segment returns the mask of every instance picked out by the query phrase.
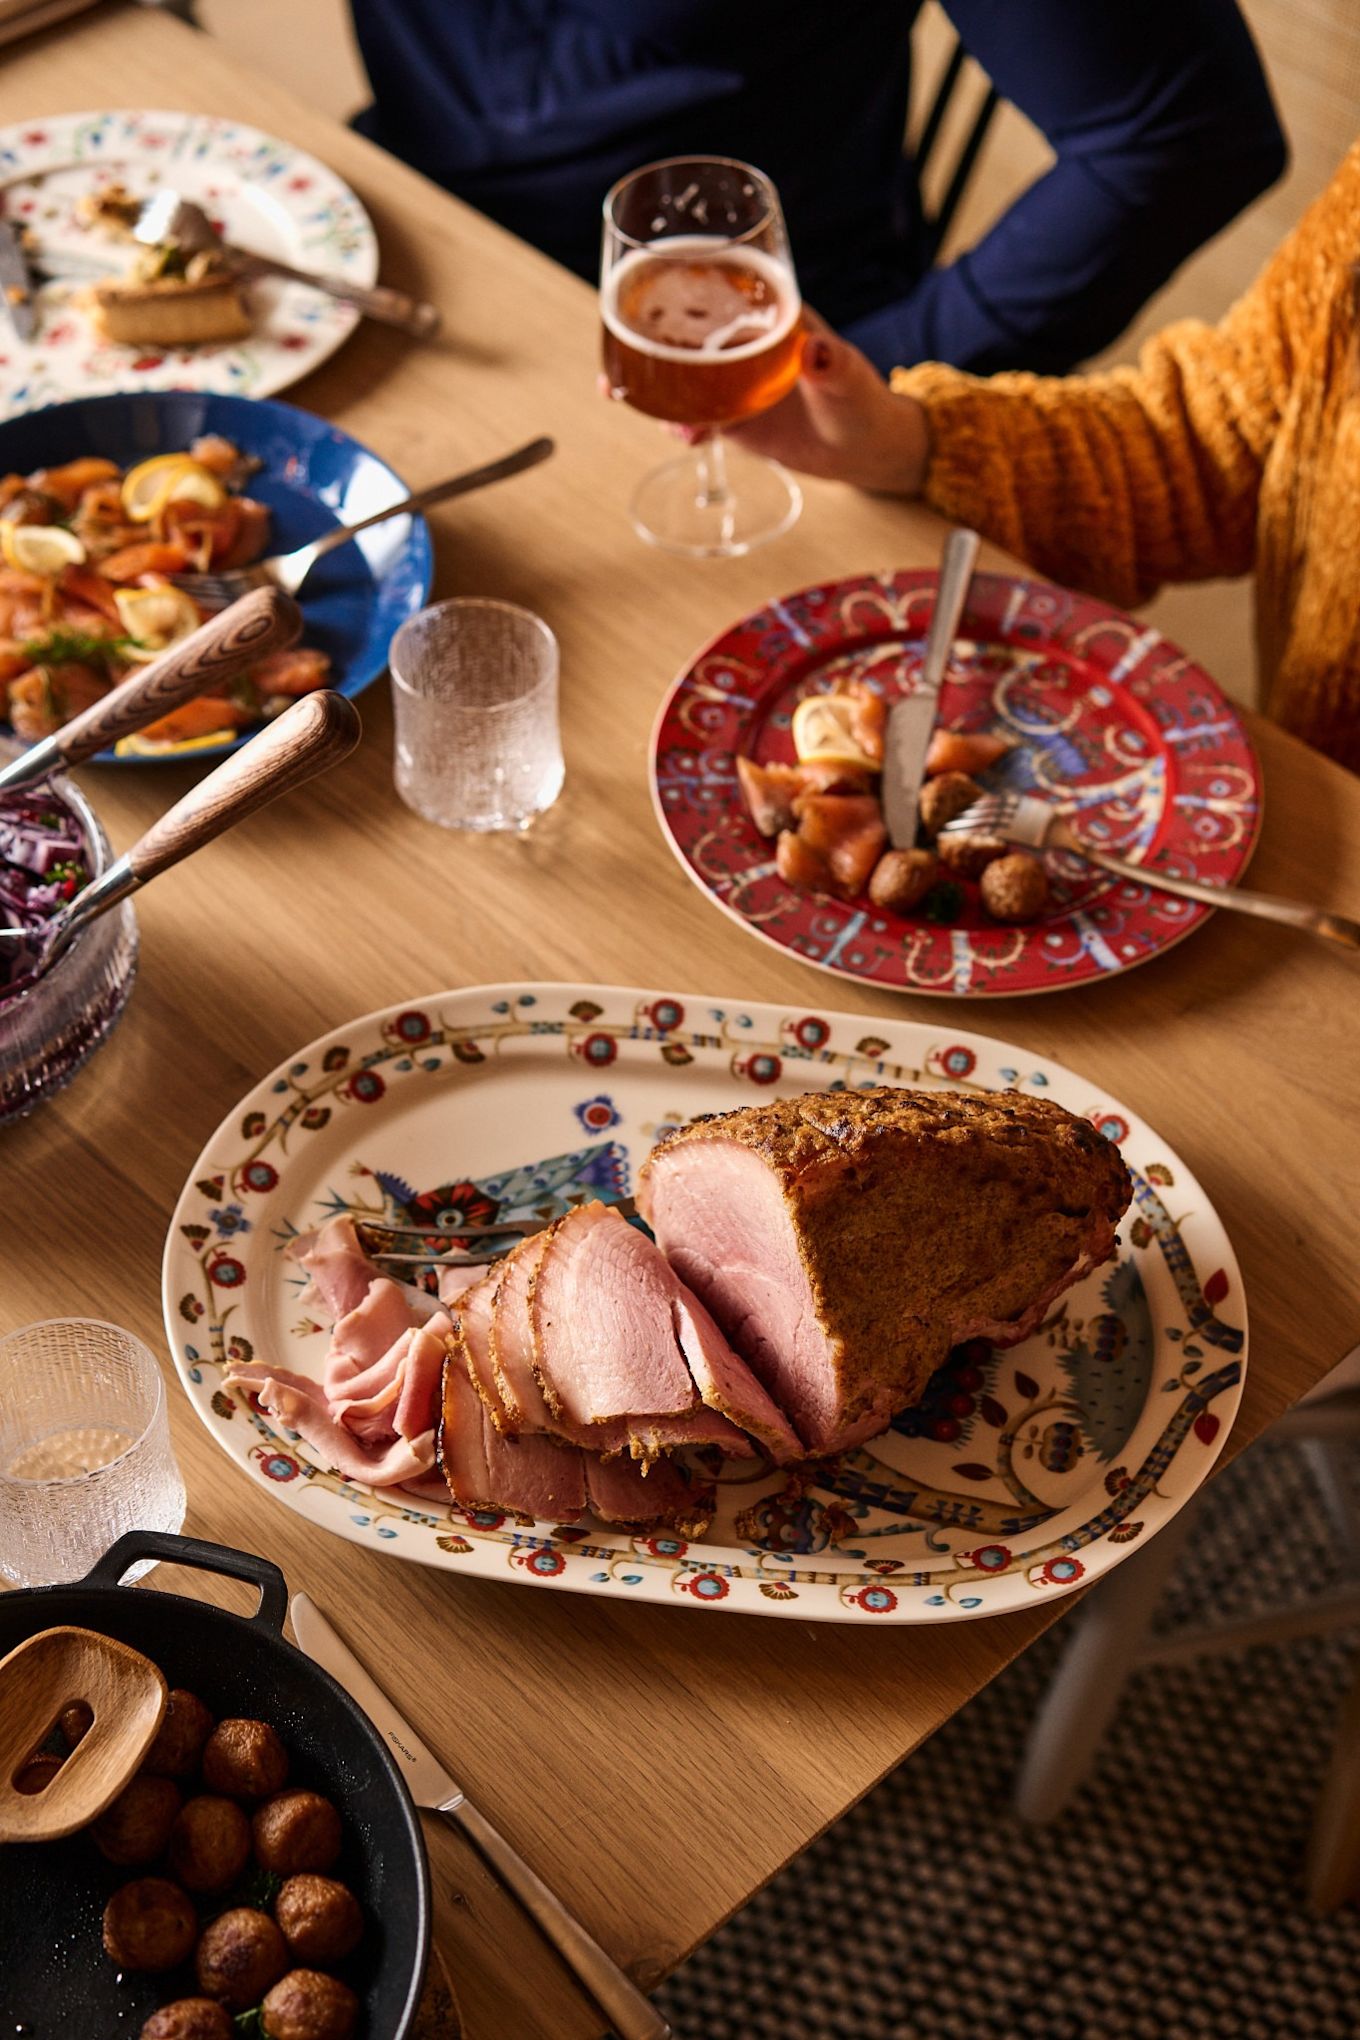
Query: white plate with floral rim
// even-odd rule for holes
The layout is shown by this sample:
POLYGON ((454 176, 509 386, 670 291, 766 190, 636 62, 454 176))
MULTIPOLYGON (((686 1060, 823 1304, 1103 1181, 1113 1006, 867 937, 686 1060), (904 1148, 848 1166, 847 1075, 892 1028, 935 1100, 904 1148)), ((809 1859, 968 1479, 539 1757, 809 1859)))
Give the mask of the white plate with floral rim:
POLYGON ((357 311, 306 286, 265 278, 249 285, 255 328, 245 341, 171 350, 113 345, 100 340, 79 303, 97 265, 107 262, 107 274, 125 265, 128 249, 80 222, 76 209, 81 198, 117 182, 138 199, 170 186, 203 206, 228 239, 261 254, 368 286, 377 278, 378 252, 373 225, 356 195, 318 160, 244 123, 180 112, 136 110, 65 114, 0 129, 0 217, 32 232, 44 266, 60 270, 64 257, 82 272, 75 279, 44 282, 37 292, 38 326, 32 342, 23 345, 0 320, 0 415, 12 415, 77 396, 127 389, 186 389, 251 396, 270 395, 310 372, 346 339, 359 319, 357 311))
POLYGON ((523 984, 452 991, 364 1017, 312 1043, 253 1088, 208 1142, 176 1207, 163 1261, 166 1330, 186 1392, 223 1451, 285 1504, 337 1534, 404 1559, 544 1588, 808 1619, 931 1623, 1029 1608, 1102 1574, 1185 1504, 1215 1461, 1239 1402, 1247 1349, 1239 1268, 1221 1221, 1169 1144, 1095 1083, 1003 1042, 942 1026, 617 988, 523 984), (661 1126, 766 1097, 885 1083, 970 1091, 1037 1090, 1089 1118, 1120 1145, 1137 1187, 1117 1259, 1066 1295, 1039 1332, 1009 1352, 963 1347, 886 1434, 822 1470, 805 1494, 779 1474, 731 1465, 713 1527, 700 1542, 472 1513, 344 1481, 220 1383, 228 1357, 253 1358, 319 1376, 328 1335, 301 1307, 302 1277, 281 1251, 294 1234, 340 1212, 436 1227, 441 1215, 556 1213, 585 1196, 626 1195, 661 1126))

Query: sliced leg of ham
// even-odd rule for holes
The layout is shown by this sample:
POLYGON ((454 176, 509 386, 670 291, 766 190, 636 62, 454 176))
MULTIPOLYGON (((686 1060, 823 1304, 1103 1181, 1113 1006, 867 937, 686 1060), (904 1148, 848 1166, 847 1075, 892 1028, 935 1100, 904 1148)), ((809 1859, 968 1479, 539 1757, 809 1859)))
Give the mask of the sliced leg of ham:
POLYGON ((506 1438, 494 1427, 484 1401, 472 1384, 461 1341, 456 1338, 443 1375, 442 1412, 438 1441, 439 1460, 453 1500, 464 1509, 493 1508, 548 1521, 574 1521, 586 1507, 582 1454, 545 1437, 506 1438))

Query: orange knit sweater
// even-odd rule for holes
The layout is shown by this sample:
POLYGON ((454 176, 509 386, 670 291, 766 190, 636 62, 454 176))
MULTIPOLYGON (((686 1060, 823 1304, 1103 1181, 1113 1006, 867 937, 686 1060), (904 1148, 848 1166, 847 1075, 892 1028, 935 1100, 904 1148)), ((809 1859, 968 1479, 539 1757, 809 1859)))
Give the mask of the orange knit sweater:
POLYGON ((950 519, 973 525, 1050 577, 1126 606, 1145 601, 1161 583, 1255 573, 1258 641, 1268 711, 1286 727, 1355 770, 1360 770, 1360 142, 1257 280, 1217 327, 1187 320, 1147 342, 1136 367, 1061 379, 1010 372, 984 381, 932 364, 895 371, 892 386, 921 400, 930 418, 932 450, 924 495, 950 519))

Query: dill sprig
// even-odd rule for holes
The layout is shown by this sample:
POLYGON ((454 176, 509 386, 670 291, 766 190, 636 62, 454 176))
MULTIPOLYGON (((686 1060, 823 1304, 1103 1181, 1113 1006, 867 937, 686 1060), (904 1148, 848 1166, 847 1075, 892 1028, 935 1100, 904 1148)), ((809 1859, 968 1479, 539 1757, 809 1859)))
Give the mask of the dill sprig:
POLYGON ((25 642, 22 647, 24 654, 37 665, 80 663, 106 666, 140 643, 135 637, 126 634, 104 635, 59 626, 54 628, 43 637, 25 642))

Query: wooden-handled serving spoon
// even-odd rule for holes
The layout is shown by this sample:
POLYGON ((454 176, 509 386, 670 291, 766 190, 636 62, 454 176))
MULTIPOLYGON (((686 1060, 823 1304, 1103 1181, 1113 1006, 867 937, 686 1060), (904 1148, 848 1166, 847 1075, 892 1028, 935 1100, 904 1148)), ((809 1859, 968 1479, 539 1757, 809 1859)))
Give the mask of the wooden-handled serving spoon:
POLYGON ((0 1843, 50 1841, 69 1834, 95 1820, 123 1789, 144 1758, 160 1726, 167 1702, 167 1683, 155 1664, 130 1647, 96 1632, 65 1626, 45 1630, 21 1643, 0 1662, 0 1843), (63 1709, 75 1702, 85 1702, 94 1718, 81 1740, 40 1789, 25 1789, 32 1761, 54 1728, 63 1709))
POLYGON ((289 647, 300 636, 304 622, 298 605, 279 588, 257 588, 142 667, 61 727, 9 761, 0 771, 0 796, 29 789, 57 772, 83 762, 193 698, 218 691, 227 680, 269 652, 289 647))
MULTIPOLYGON (((40 946, 15 984, 24 988, 48 972, 84 928, 151 880, 284 793, 339 762, 356 746, 361 730, 359 714, 348 699, 330 690, 304 695, 180 799, 146 831, 144 835, 48 923, 37 940, 40 946)), ((32 929, 0 929, 0 944, 34 944, 32 929)))

